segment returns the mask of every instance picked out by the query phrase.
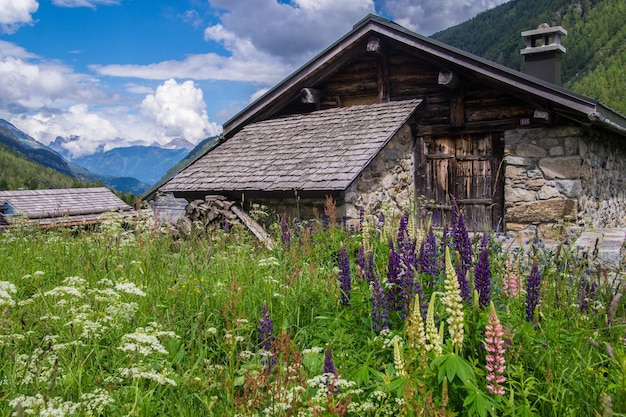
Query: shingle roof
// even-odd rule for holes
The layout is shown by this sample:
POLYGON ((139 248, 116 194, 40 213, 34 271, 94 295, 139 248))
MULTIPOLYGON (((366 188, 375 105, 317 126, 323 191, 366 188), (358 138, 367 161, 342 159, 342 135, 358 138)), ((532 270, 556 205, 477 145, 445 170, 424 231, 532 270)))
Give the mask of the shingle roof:
POLYGON ((39 190, 0 191, 0 200, 8 210, 4 213, 7 220, 13 215, 20 215, 43 224, 47 224, 55 222, 86 222, 96 220, 101 214, 111 211, 133 212, 132 208, 125 203, 109 190, 103 187, 96 188, 55 189, 39 190))
POLYGON ((163 191, 200 192, 241 191, 276 191, 297 190, 318 191, 345 190, 374 157, 412 115, 421 100, 408 100, 385 103, 337 108, 253 123, 245 127, 234 136, 218 146, 178 174, 162 187, 163 191))

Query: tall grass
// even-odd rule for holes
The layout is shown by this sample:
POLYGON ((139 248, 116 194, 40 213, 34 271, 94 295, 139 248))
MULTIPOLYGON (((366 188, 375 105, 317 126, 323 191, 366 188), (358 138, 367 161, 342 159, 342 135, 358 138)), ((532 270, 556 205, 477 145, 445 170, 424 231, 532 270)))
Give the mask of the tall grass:
MULTIPOLYGON (((228 231, 198 229, 186 237, 174 239, 146 218, 129 224, 115 219, 93 229, 36 230, 23 225, 0 235, 0 415, 154 416, 299 415, 401 415, 620 416, 626 411, 626 358, 622 286, 616 273, 594 273, 583 268, 567 250, 549 251, 538 241, 528 246, 528 253, 502 250, 502 239, 489 237, 490 298, 501 327, 504 351, 503 394, 491 393, 487 380, 490 349, 485 333, 488 322, 494 335, 494 319, 478 294, 459 305, 461 315, 451 313, 443 252, 437 233, 436 278, 423 274, 417 260, 426 229, 378 223, 374 218, 355 228, 285 223, 274 225, 276 249, 268 252, 239 225, 228 231), (526 282, 535 261, 541 275, 538 304, 527 321, 526 282), (382 328, 372 314, 374 278, 380 285, 389 317, 382 328), (351 283, 348 303, 342 301, 339 263, 342 250, 348 256, 351 283), (448 329, 462 316, 463 342, 454 344, 448 329), (368 274, 358 266, 359 246, 374 262, 368 274), (430 318, 433 328, 427 349, 418 330, 430 318), (264 333, 270 325, 273 340, 268 351, 260 337, 260 318, 264 333), (402 287, 411 274, 421 286, 402 287), (404 300, 392 309, 392 296, 404 300), (268 317, 261 316, 265 303, 268 317)), ((473 259, 479 260, 481 242, 478 238, 472 243, 473 259)), ((450 242, 451 264, 459 263, 450 242)), ((472 267, 468 276, 474 291, 472 267)))

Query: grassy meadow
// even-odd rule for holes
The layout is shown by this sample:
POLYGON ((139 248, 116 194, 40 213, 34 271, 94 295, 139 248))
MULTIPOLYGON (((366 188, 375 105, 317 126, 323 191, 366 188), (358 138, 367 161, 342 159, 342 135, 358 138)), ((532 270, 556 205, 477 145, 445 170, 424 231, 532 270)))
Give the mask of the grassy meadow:
POLYGON ((623 286, 615 272, 593 273, 567 248, 551 251, 538 240, 511 251, 512 242, 498 236, 467 236, 461 213, 446 227, 429 228, 430 219, 375 214, 363 216, 361 223, 350 227, 329 223, 327 217, 305 224, 276 218, 270 228, 276 247, 269 252, 241 225, 231 225, 228 230, 199 227, 189 235, 175 239, 147 218, 128 224, 114 219, 92 229, 37 230, 23 225, 0 234, 0 416, 345 416, 623 416, 626 411, 626 358, 623 286))

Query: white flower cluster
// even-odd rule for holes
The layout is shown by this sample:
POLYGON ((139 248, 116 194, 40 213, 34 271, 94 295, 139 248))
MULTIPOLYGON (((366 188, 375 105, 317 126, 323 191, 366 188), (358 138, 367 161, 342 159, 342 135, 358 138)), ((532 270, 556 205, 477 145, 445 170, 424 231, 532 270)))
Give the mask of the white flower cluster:
POLYGON ((154 353, 166 354, 168 353, 159 340, 160 337, 164 337, 179 338, 174 332, 168 331, 163 331, 159 330, 160 326, 156 323, 152 322, 145 328, 139 327, 132 333, 126 334, 122 336, 122 345, 118 347, 119 350, 141 354, 145 357, 154 353))
POLYGON ((16 294, 17 290, 16 286, 10 282, 6 281, 0 281, 0 307, 7 306, 14 306, 15 302, 12 297, 12 294, 16 294))
POLYGON ((130 282, 125 282, 121 283, 118 283, 115 285, 115 289, 122 292, 133 295, 144 297, 147 296, 145 295, 147 294, 137 287, 134 283, 130 282))

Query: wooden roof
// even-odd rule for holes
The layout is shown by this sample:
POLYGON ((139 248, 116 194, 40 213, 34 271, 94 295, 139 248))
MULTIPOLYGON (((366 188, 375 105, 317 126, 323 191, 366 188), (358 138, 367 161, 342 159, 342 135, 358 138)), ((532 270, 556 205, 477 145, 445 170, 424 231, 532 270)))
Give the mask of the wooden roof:
POLYGON ((185 192, 198 192, 259 191, 267 192, 296 190, 319 191, 344 191, 358 175, 413 114, 421 100, 414 99, 385 103, 343 107, 257 122, 248 125, 232 137, 183 170, 161 188, 162 191, 185 192))
POLYGON ((131 215, 135 211, 108 189, 104 187, 92 188, 55 189, 35 190, 0 191, 0 205, 4 206, 4 216, 10 222, 11 216, 22 216, 41 224, 78 223, 94 222, 100 218, 102 214, 113 211, 120 211, 131 215))

